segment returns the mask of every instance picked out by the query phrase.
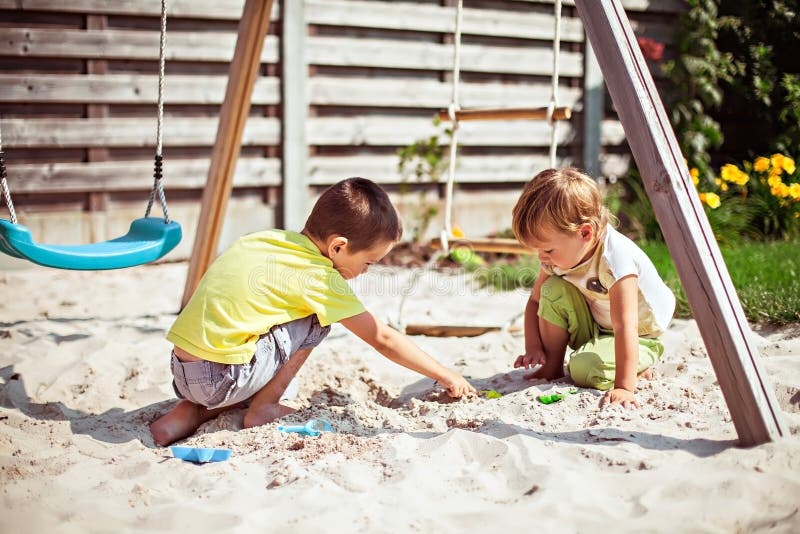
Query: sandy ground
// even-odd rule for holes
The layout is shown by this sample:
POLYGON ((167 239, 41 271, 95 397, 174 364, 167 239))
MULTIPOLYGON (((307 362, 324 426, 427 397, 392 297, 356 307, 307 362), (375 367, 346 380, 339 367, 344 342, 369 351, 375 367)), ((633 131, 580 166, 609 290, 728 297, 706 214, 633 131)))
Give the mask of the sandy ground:
MULTIPOLYGON (((638 394, 642 409, 598 408, 599 392, 583 389, 555 405, 538 404, 536 395, 569 387, 569 380, 553 383, 527 381, 510 365, 523 348, 523 338, 512 331, 493 332, 472 338, 413 338, 441 362, 464 373, 478 389, 496 389, 502 398, 452 401, 429 380, 393 364, 337 325, 301 371, 297 413, 279 422, 297 423, 316 416, 331 420, 337 432, 312 439, 277 431, 277 423, 242 431, 243 410, 234 410, 202 426, 184 445, 232 449, 229 461, 198 465, 172 458, 169 449, 154 446, 146 425, 174 404, 165 334, 174 319, 185 280, 186 264, 167 264, 110 272, 80 273, 36 268, 0 273, 0 512, 0 532, 424 532, 470 530, 560 532, 800 532, 800 330, 798 326, 754 333, 790 435, 773 443, 746 449, 737 447, 737 436, 694 321, 675 321, 665 338, 668 352, 638 394)), ((463 275, 422 273, 400 312, 401 295, 409 286, 411 270, 381 267, 354 284, 369 309, 391 322, 502 325, 524 308, 524 292, 494 293, 477 288, 463 275)))

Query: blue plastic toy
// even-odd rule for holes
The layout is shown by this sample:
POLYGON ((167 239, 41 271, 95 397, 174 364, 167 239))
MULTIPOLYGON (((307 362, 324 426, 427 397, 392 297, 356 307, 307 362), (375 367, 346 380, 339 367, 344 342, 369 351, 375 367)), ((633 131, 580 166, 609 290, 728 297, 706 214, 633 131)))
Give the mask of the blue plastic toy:
POLYGON ((127 234, 112 240, 84 245, 49 245, 37 243, 32 239, 29 229, 18 222, 7 181, 3 150, 0 142, 0 172, 2 195, 9 212, 10 220, 0 220, 0 252, 49 267, 78 270, 99 270, 124 268, 155 261, 173 249, 181 240, 181 226, 169 218, 162 179, 163 169, 163 142, 165 59, 166 3, 162 1, 157 107, 156 150, 154 161, 153 185, 144 217, 133 221, 127 234), (148 216, 156 198, 161 205, 164 215, 163 219, 148 216))
POLYGON ((218 462, 228 460, 233 452, 229 449, 203 448, 172 446, 170 448, 174 457, 186 461, 195 463, 218 462))
POLYGON ((317 437, 323 432, 333 432, 334 430, 330 422, 324 419, 310 419, 303 425, 291 426, 279 425, 276 429, 282 432, 288 432, 298 433, 313 437, 317 437))
POLYGON ((174 221, 166 222, 162 218, 146 217, 133 220, 127 234, 109 241, 80 245, 50 245, 38 243, 33 240, 29 230, 23 225, 0 219, 0 251, 12 256, 25 259, 43 266, 75 270, 100 270, 124 268, 155 261, 173 249, 181 240, 182 235, 181 226, 174 221))

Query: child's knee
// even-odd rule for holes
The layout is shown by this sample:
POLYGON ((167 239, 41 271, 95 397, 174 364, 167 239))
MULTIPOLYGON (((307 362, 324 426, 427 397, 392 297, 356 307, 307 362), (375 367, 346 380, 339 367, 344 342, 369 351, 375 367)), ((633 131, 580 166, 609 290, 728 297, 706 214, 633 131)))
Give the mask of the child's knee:
POLYGON ((570 376, 576 385, 601 390, 608 390, 613 388, 615 376, 615 366, 604 360, 599 353, 589 351, 574 353, 568 363, 568 368, 570 376))
POLYGON ((540 295, 541 300, 554 304, 565 301, 570 301, 576 293, 580 297, 580 293, 575 286, 562 278, 557 276, 551 276, 546 279, 542 285, 540 295))

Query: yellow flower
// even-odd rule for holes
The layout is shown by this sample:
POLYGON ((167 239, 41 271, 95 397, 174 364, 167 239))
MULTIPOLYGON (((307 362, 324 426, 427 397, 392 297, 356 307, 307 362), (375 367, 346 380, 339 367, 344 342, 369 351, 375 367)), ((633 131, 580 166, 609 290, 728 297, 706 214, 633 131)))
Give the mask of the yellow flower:
POLYGON ((465 236, 464 232, 463 231, 458 225, 453 225, 451 229, 452 237, 457 238, 464 238, 465 236))
POLYGON ((738 169, 735 165, 731 164, 726 164, 721 167, 720 171, 721 177, 724 181, 729 182, 733 182, 736 175, 738 169))
POLYGON ((757 172, 764 172, 769 169, 770 164, 770 160, 765 157, 759 157, 755 159, 753 165, 753 169, 757 172))
POLYGON ((782 163, 782 167, 785 172, 790 175, 794 173, 796 169, 795 162, 792 158, 788 157, 784 157, 782 163))
POLYGON ((715 182, 720 189, 720 190, 724 192, 728 190, 729 186, 723 181, 719 178, 715 178, 715 182))
POLYGON ((783 161, 785 156, 783 154, 777 153, 771 156, 770 160, 773 167, 778 169, 782 168, 783 161))
POLYGON ((693 183, 696 187, 699 183, 699 171, 698 169, 693 167, 689 169, 689 173, 693 183))
POLYGON ((790 194, 790 188, 786 184, 780 183, 771 187, 770 191, 772 195, 778 198, 787 198, 790 194))
POLYGON ((800 200, 800 183, 792 183, 789 187, 789 193, 792 199, 795 200, 800 200))
POLYGON ((741 170, 736 165, 730 164, 725 164, 720 170, 721 177, 726 182, 734 183, 738 185, 745 185, 749 180, 749 175, 741 170))
POLYGON ((773 188, 778 186, 782 184, 783 183, 779 175, 771 175, 767 181, 768 185, 773 188))
POLYGON ((701 202, 703 202, 711 208, 715 209, 719 207, 721 203, 719 196, 712 192, 705 193, 700 193, 701 202))

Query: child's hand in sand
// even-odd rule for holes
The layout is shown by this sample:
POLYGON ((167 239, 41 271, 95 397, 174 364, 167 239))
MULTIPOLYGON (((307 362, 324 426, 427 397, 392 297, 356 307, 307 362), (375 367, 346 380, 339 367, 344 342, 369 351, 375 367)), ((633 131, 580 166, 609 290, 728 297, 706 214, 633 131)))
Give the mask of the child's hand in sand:
POLYGON ((477 390, 471 385, 459 374, 448 370, 448 374, 437 382, 443 387, 450 396, 454 398, 477 396, 477 390))
POLYGON ((514 368, 523 368, 528 369, 537 365, 543 365, 546 359, 545 355, 543 351, 538 351, 536 352, 529 352, 525 354, 518 356, 514 363, 514 368))
POLYGON ((628 390, 620 388, 615 388, 608 391, 603 397, 600 402, 600 406, 601 408, 606 405, 620 404, 625 408, 629 408, 633 407, 640 408, 640 405, 635 398, 634 393, 628 390))

